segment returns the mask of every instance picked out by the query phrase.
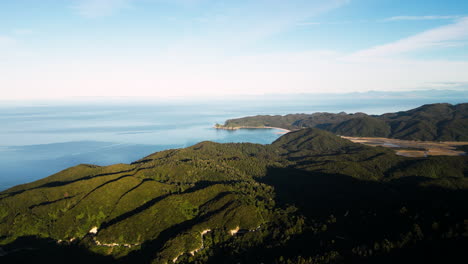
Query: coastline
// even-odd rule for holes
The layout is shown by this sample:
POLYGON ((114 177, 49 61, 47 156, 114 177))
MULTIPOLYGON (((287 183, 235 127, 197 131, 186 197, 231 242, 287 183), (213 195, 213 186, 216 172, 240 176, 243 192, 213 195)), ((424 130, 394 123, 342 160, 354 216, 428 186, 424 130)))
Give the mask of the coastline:
POLYGON ((285 134, 290 132, 292 131, 284 128, 267 126, 258 127, 252 126, 247 126, 229 127, 218 127, 214 126, 212 127, 216 129, 227 130, 231 130, 248 129, 277 129, 282 131, 283 132, 278 132, 278 134, 285 134))

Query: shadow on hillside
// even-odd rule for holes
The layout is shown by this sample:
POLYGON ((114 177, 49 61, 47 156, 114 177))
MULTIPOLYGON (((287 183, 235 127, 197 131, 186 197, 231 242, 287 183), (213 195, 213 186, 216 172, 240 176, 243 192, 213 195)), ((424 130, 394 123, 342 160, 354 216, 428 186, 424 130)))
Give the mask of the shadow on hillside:
MULTIPOLYGON (((266 246, 262 244, 246 248, 234 252, 228 245, 216 248, 207 263, 273 263, 282 257, 295 260, 298 256, 312 258, 331 252, 339 252, 339 261, 331 261, 331 263, 465 263, 468 258, 467 250, 468 238, 459 235, 464 231, 452 229, 459 223, 463 223, 464 219, 468 219, 468 212, 466 205, 468 198, 468 191, 450 190, 438 187, 423 187, 419 185, 432 179, 421 177, 406 177, 386 182, 366 181, 339 174, 329 174, 317 171, 313 172, 291 168, 269 168, 265 177, 259 180, 274 187, 278 206, 295 205, 300 213, 306 216, 306 220, 311 228, 305 230, 298 236, 291 236, 287 242, 266 246), (371 255, 358 255, 352 250, 363 246, 375 250, 374 245, 388 239, 392 243, 395 249, 387 253, 377 250, 371 255), (415 238, 414 226, 422 228, 424 234, 422 238, 415 238), (435 221, 440 228, 434 231, 432 226, 435 221), (458 231, 458 237, 452 236, 458 231), (400 244, 407 238, 406 244, 400 244)), ((318 259, 312 263, 327 263, 326 259, 318 259)))
POLYGON ((89 264, 96 263, 102 264, 111 263, 115 263, 115 258, 103 256, 91 252, 77 245, 60 245, 54 240, 27 236, 29 237, 22 237, 7 245, 1 247, 3 251, 3 256, 0 255, 0 263, 5 264, 25 264, 36 263, 59 264, 67 263, 68 264, 80 264, 85 263, 89 264))
MULTIPOLYGON (((430 233, 424 234, 429 237, 433 236, 432 240, 424 240, 412 247, 402 248, 385 255, 379 255, 365 259, 356 257, 350 253, 352 248, 362 245, 373 246, 373 242, 382 240, 399 241, 402 234, 411 231, 416 223, 426 232, 431 229, 431 225, 436 220, 443 229, 468 218, 468 211, 466 205, 468 191, 449 190, 438 187, 423 187, 419 185, 432 179, 421 177, 406 177, 387 182, 367 181, 356 179, 347 175, 308 171, 291 168, 269 168, 265 176, 258 180, 275 187, 276 201, 280 206, 288 204, 295 205, 301 214, 305 215, 311 226, 318 222, 317 230, 306 230, 299 236, 290 238, 287 244, 269 247, 263 245, 242 249, 244 251, 234 253, 229 247, 213 249, 217 253, 208 263, 246 263, 259 262, 270 263, 282 256, 292 258, 296 256, 313 256, 334 250, 339 252, 350 263, 381 263, 388 257, 395 263, 409 263, 404 260, 432 260, 437 258, 427 257, 419 258, 427 249, 433 253, 426 256, 463 255, 463 248, 468 245, 467 239, 440 239, 430 233), (333 223, 328 222, 332 215, 337 220, 333 223), (324 224, 329 225, 324 232, 321 226, 324 224)), ((9 254, 0 258, 0 263, 145 263, 149 263, 164 246, 166 241, 221 212, 232 204, 228 203, 219 209, 175 225, 164 231, 154 240, 145 242, 140 249, 118 260, 93 253, 78 245, 59 245, 54 240, 29 237, 21 238, 1 248, 9 254)), ((165 197, 158 197, 139 207, 104 224, 101 228, 114 224, 145 210, 165 197)), ((217 184, 235 184, 236 180, 226 182, 201 182, 183 192, 171 194, 173 195, 190 193, 217 184)), ((229 193, 221 193, 212 200, 220 199, 229 193)))
POLYGON ((297 256, 313 256, 334 250, 340 252, 346 263, 382 263, 387 256, 392 260, 384 263, 408 263, 417 259, 424 260, 431 264, 434 259, 441 260, 445 254, 467 258, 464 248, 468 245, 468 240, 440 236, 442 231, 433 231, 431 226, 435 221, 441 226, 449 227, 468 219, 468 212, 466 205, 468 198, 468 191, 450 190, 439 187, 423 187, 419 185, 432 179, 421 177, 406 177, 387 182, 367 181, 356 179, 346 175, 312 172, 290 168, 270 168, 265 177, 261 181, 274 187, 279 205, 295 205, 303 215, 307 217, 309 223, 319 223, 318 229, 325 224, 329 227, 322 231, 305 231, 301 236, 293 238, 285 245, 278 248, 252 248, 245 252, 244 259, 257 256, 269 256, 273 259, 283 256, 293 258, 297 256), (413 246, 409 245, 406 249, 400 249, 387 254, 365 259, 353 255, 350 249, 362 245, 373 246, 375 241, 386 239, 393 241, 401 241, 401 235, 412 231, 416 223, 425 231, 428 238, 413 246), (428 257, 419 256, 426 250, 432 250, 428 257), (327 242, 334 240, 333 244, 326 246, 327 242), (329 222, 332 215, 335 221, 329 222))
POLYGON ((383 264, 406 263, 452 263, 465 263, 468 259, 468 253, 465 248, 468 244, 468 238, 464 237, 459 238, 450 238, 439 241, 424 241, 414 246, 408 248, 395 250, 389 254, 371 257, 368 259, 356 259, 349 263, 370 264, 383 264))
MULTIPOLYGON (((3 193, 4 197, 0 197, 0 200, 6 198, 14 196, 22 193, 27 191, 44 188, 48 188, 59 187, 63 186, 77 182, 84 181, 99 177, 115 175, 135 171, 134 169, 130 170, 127 170, 109 173, 98 174, 96 175, 90 175, 79 178, 74 180, 64 181, 55 181, 46 183, 42 185, 27 189, 23 189, 16 191, 11 191, 7 190, 3 193)), ((20 184, 19 187, 21 186, 20 184)))
MULTIPOLYGON (((156 257, 157 253, 163 250, 165 243, 170 239, 189 230, 195 225, 204 222, 208 220, 215 215, 224 211, 233 205, 236 201, 229 201, 221 207, 215 210, 186 221, 176 224, 160 233, 156 239, 144 242, 141 247, 141 250, 136 251, 132 252, 128 255, 119 260, 122 263, 150 263, 156 257)), ((211 200, 217 200, 229 194, 229 192, 224 192, 219 194, 211 200)))
POLYGON ((439 187, 421 187, 420 184, 434 179, 421 177, 407 177, 385 182, 360 180, 346 175, 324 173, 315 171, 313 172, 291 168, 269 168, 265 177, 259 180, 274 187, 277 195, 277 201, 281 204, 291 204, 296 206, 308 216, 322 216, 335 213, 344 213, 350 210, 380 210, 398 209, 402 206, 409 205, 421 208, 438 209, 434 205, 463 208, 465 199, 468 198, 468 192, 461 190, 450 190, 439 187))
MULTIPOLYGON (((84 176, 77 179, 66 181, 54 181, 50 182, 34 187, 27 189, 23 189, 15 191, 10 191, 10 188, 2 193, 3 196, 0 199, 1 200, 5 198, 12 197, 27 191, 45 188, 50 188, 59 187, 71 184, 96 178, 121 174, 128 173, 124 175, 115 180, 120 179, 124 177, 135 176, 138 172, 154 168, 154 166, 149 167, 135 168, 129 170, 125 170, 100 174, 84 176)), ((18 187, 12 187, 16 189, 18 187)), ((19 185, 19 187, 21 186, 23 185, 19 185)))
POLYGON ((154 205, 159 202, 171 196, 189 194, 215 185, 222 184, 234 184, 242 181, 220 181, 216 182, 206 181, 199 181, 193 186, 182 192, 178 192, 170 193, 156 197, 134 209, 120 215, 112 219, 101 224, 101 230, 105 229, 113 225, 123 221, 136 215, 146 210, 154 205))

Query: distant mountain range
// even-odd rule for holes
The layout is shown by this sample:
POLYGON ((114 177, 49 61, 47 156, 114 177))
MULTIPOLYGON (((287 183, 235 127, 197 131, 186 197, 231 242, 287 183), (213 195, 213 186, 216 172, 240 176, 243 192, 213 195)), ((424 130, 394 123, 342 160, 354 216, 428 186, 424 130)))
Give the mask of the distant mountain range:
MULTIPOLYGON (((407 158, 395 155, 392 150, 380 147, 369 147, 343 139, 329 132, 315 128, 305 128, 282 136, 270 145, 202 142, 191 147, 158 152, 133 163, 108 166, 80 165, 35 182, 17 186, 0 193, 0 263, 296 263, 451 263, 467 261, 468 233, 468 212, 466 205, 468 198, 468 156, 449 157, 407 158)), ((301 119, 309 124, 325 124, 321 120, 335 120, 342 124, 386 124, 396 119, 405 120, 417 116, 421 119, 428 113, 439 118, 438 113, 455 116, 464 106, 435 105, 422 107, 417 110, 375 117, 358 114, 351 119, 345 114, 320 114, 301 119)), ((293 124, 298 119, 290 118, 287 123, 293 124)), ((346 125, 335 125, 342 131, 346 125)))
POLYGON ((358 113, 352 114, 340 113, 336 114, 330 113, 298 114, 293 114, 282 116, 275 116, 263 115, 227 120, 222 127, 226 128, 247 127, 277 127, 293 130, 305 128, 319 128, 333 133, 338 135, 349 136, 372 137, 384 137, 411 140, 436 141, 468 141, 468 103, 454 105, 448 104, 436 104, 424 105, 412 110, 380 115, 368 115, 364 113, 358 113))

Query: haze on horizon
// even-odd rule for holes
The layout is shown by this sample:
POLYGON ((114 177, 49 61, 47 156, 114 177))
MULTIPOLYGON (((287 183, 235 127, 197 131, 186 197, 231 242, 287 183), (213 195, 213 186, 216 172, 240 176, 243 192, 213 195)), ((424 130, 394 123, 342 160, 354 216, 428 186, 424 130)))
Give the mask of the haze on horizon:
POLYGON ((424 89, 445 89, 468 90, 468 2, 456 0, 420 0, 406 1, 384 0, 251 0, 227 1, 205 0, 20 0, 0 2, 0 74, 1 100, 56 99, 67 97, 120 96, 155 97, 259 94, 312 93, 344 93, 370 91, 400 91, 424 89))

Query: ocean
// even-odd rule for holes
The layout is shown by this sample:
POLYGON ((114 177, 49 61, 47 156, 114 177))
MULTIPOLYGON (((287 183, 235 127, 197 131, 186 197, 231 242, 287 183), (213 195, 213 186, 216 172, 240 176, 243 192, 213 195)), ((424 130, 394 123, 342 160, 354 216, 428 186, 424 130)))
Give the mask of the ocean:
MULTIPOLYGON (((269 144, 282 135, 278 129, 245 129, 234 131, 213 129, 214 123, 223 123, 227 119, 253 115, 325 112, 365 112, 371 114, 379 114, 401 110, 407 110, 437 99, 399 100, 355 100, 345 99, 320 101, 302 97, 295 100, 281 100, 277 98, 268 98, 205 101, 177 100, 168 102, 160 101, 125 101, 85 102, 30 102, 2 104, 0 110, 0 190, 39 179, 75 165, 84 164, 108 165, 118 163, 129 163, 161 150, 187 147, 202 141, 227 142, 247 142, 263 144, 269 144)), ((464 99, 453 99, 455 103, 464 99)))

